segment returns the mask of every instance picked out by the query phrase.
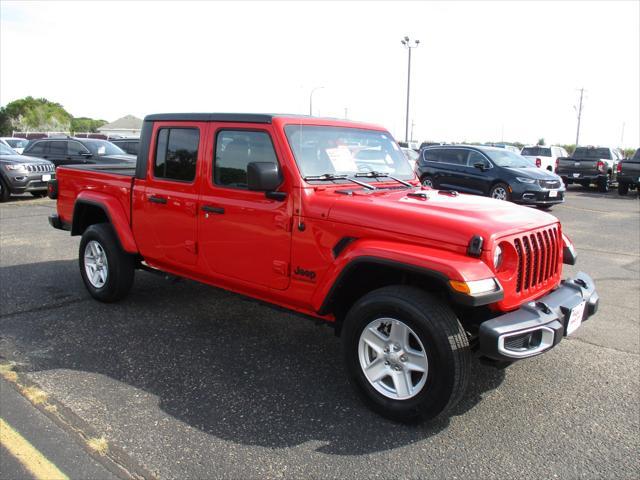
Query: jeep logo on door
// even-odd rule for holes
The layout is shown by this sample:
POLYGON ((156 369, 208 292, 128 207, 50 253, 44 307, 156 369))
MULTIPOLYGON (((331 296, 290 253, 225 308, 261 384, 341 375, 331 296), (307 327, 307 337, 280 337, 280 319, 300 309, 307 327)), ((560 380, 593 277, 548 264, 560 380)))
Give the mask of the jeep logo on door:
POLYGON ((315 281, 316 276, 316 272, 309 270, 305 270, 299 266, 295 268, 294 274, 298 276, 303 277, 311 281, 315 281))

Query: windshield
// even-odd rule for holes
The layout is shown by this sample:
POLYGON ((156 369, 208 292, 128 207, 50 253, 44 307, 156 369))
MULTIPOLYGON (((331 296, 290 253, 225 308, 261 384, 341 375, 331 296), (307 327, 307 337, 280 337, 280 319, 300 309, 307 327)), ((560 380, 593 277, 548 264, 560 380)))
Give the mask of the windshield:
POLYGON ((29 140, 23 139, 4 139, 11 148, 23 148, 27 145, 28 141, 29 140))
POLYGON ((303 177, 316 176, 325 174, 340 175, 354 175, 358 173, 375 172, 385 173, 402 179, 412 179, 414 175, 410 166, 397 144, 388 133, 378 131, 339 127, 300 125, 289 125, 285 127, 285 132, 297 164, 303 177))
POLYGON ((0 155, 17 155, 17 152, 16 152, 7 146, 1 143, 0 144, 0 155))
POLYGON ((103 156, 104 155, 127 155, 124 151, 115 145, 110 142, 101 140, 93 140, 91 141, 83 142, 86 147, 90 150, 93 155, 103 156))
POLYGON ((573 158, 582 158, 605 159, 611 159, 610 149, 606 148, 597 148, 579 147, 574 150, 573 158))
POLYGON ((518 154, 505 150, 484 150, 484 154, 485 152, 495 164, 501 167, 522 168, 526 168, 536 166, 525 158, 518 154))
POLYGON ((551 157, 551 149, 544 147, 526 147, 522 149, 521 155, 526 156, 538 156, 551 157))

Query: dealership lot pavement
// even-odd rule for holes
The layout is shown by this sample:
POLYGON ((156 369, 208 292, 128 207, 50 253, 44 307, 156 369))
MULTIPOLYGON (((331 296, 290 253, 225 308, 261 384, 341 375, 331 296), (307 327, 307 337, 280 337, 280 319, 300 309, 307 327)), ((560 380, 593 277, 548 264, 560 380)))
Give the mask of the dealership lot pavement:
POLYGON ((450 420, 411 428, 381 419, 359 403, 347 383, 340 357, 340 344, 329 328, 193 282, 170 280, 140 272, 131 295, 119 304, 105 305, 91 300, 82 285, 77 264, 78 238, 50 228, 45 218, 55 209, 53 200, 22 198, 0 205, 0 360, 15 362, 18 373, 31 381, 128 456, 131 464, 160 478, 334 478, 338 477, 379 478, 505 478, 592 477, 638 478, 640 474, 640 278, 640 205, 635 194, 625 198, 570 186, 567 203, 552 210, 578 248, 578 266, 565 268, 568 274, 583 269, 595 279, 601 299, 600 313, 554 350, 538 358, 523 361, 501 371, 475 364, 470 389, 450 420))

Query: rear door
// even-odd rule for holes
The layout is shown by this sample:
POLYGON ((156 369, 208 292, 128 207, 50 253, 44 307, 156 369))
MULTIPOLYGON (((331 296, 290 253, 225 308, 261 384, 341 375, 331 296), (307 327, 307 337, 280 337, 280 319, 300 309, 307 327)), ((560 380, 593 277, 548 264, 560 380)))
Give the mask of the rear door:
POLYGON ((439 175, 439 179, 437 183, 439 188, 459 190, 462 191, 470 191, 465 178, 469 175, 467 164, 467 150, 456 148, 449 149, 443 149, 439 150, 438 155, 440 161, 438 165, 440 170, 439 175))
POLYGON ((49 140, 49 145, 48 154, 46 158, 57 166, 66 165, 72 163, 67 157, 67 140, 49 140))
POLYGON ((136 180, 134 200, 135 215, 133 221, 134 232, 141 253, 148 262, 178 272, 191 271, 198 258, 198 251, 196 241, 198 191, 199 185, 199 171, 205 146, 206 123, 194 122, 158 122, 154 125, 145 180, 136 180))
POLYGON ((290 194, 280 198, 268 197, 264 192, 247 190, 247 165, 251 162, 277 162, 284 177, 279 192, 288 192, 290 184, 283 170, 281 149, 270 125, 258 124, 229 124, 213 123, 208 134, 211 147, 206 159, 199 200, 198 235, 202 261, 210 276, 232 278, 240 281, 278 289, 286 289, 289 283, 292 215, 292 200, 290 194))

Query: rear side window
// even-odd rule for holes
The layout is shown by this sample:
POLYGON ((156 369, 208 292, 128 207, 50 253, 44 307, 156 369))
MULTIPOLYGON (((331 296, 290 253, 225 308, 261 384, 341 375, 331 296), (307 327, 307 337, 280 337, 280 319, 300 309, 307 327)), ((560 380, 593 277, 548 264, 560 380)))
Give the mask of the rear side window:
POLYGON ((41 141, 33 144, 28 150, 25 154, 27 153, 31 154, 36 155, 46 154, 48 151, 48 143, 50 142, 41 141))
POLYGON ((49 152, 52 155, 66 155, 67 153, 67 143, 69 142, 63 141, 55 141, 50 143, 49 152))
POLYGON ((442 152, 440 150, 432 149, 426 149, 424 152, 424 159, 425 161, 434 162, 440 162, 440 155, 438 155, 442 152))
POLYGON ((223 186, 247 189, 247 165, 251 162, 278 162, 270 136, 266 132, 252 131, 242 131, 224 130, 217 133, 214 169, 214 183, 223 186))
POLYGON ((195 128, 163 128, 158 131, 154 167, 154 177, 172 180, 191 182, 195 179, 199 140, 199 130, 195 128))
POLYGON ((443 150, 439 152, 440 162, 456 165, 467 165, 467 152, 463 150, 453 149, 448 150, 443 150))

